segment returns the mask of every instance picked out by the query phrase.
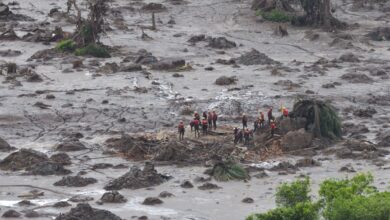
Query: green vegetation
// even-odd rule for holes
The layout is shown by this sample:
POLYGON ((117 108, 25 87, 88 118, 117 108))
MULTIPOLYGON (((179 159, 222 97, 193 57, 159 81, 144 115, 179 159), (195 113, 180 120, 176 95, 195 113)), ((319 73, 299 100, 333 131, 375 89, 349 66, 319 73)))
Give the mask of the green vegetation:
POLYGON ((270 11, 264 11, 258 10, 256 14, 257 16, 261 16, 266 20, 277 22, 288 22, 292 20, 292 16, 287 13, 287 12, 277 9, 274 9, 270 11))
POLYGON ((308 129, 309 125, 313 125, 313 131, 316 136, 323 136, 332 139, 336 139, 341 138, 342 134, 341 127, 341 122, 336 111, 334 109, 330 104, 317 100, 300 100, 294 104, 293 111, 291 114, 295 117, 302 117, 307 119, 307 124, 306 128, 308 129))
POLYGON ((107 58, 111 57, 109 53, 106 48, 97 44, 90 44, 85 47, 77 49, 74 53, 78 56, 84 56, 88 55, 100 58, 107 58))
POLYGON ((247 220, 316 220, 320 219, 329 220, 390 220, 390 192, 380 192, 372 185, 373 179, 372 174, 359 174, 350 179, 336 180, 335 179, 325 180, 320 186, 319 194, 320 199, 314 203, 309 196, 309 179, 299 180, 289 184, 283 184, 277 189, 276 198, 277 208, 261 214, 254 214, 248 217, 247 220))
POLYGON ((76 44, 73 40, 69 39, 64 39, 66 40, 61 40, 61 41, 57 43, 56 48, 56 49, 61 51, 64 52, 73 52, 76 48, 76 44))
POLYGON ((212 176, 218 181, 240 180, 245 180, 250 178, 246 170, 239 165, 233 162, 229 161, 227 162, 220 162, 214 165, 214 166, 211 172, 211 176, 212 176))

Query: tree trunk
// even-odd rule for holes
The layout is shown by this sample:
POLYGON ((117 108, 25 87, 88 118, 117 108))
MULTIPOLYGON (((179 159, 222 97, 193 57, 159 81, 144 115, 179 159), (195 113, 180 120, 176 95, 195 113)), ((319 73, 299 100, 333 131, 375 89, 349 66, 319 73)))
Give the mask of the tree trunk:
POLYGON ((300 0, 303 8, 306 13, 306 14, 302 20, 301 18, 298 22, 304 25, 313 25, 325 27, 327 29, 337 28, 341 28, 346 26, 346 24, 341 22, 332 16, 331 11, 330 0, 300 0))

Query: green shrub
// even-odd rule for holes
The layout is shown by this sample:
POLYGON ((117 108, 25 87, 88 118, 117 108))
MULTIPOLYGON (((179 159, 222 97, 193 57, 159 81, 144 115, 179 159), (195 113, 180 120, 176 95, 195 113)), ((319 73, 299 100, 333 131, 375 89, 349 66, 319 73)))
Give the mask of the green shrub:
POLYGON ((78 56, 84 56, 88 55, 100 58, 107 58, 111 57, 107 49, 102 46, 95 44, 89 44, 89 45, 83 48, 80 48, 76 50, 75 54, 78 56))
POLYGON ((254 214, 246 218, 246 220, 315 220, 319 219, 319 213, 318 215, 319 206, 318 204, 309 202, 304 202, 300 203, 297 203, 295 206, 291 207, 285 207, 277 208, 266 213, 262 214, 254 214))
POLYGON ((67 40, 63 40, 57 43, 59 44, 56 45, 56 49, 57 49, 63 52, 73 52, 76 48, 76 44, 73 40, 69 39, 65 39, 67 40))
POLYGON ((272 10, 268 12, 259 10, 256 14, 257 16, 261 16, 266 20, 272 21, 275 22, 287 22, 291 21, 292 17, 287 13, 281 10, 275 9, 272 10))
POLYGON ((289 184, 288 183, 284 183, 280 186, 277 188, 276 197, 276 203, 278 206, 285 207, 291 207, 301 202, 309 202, 311 199, 309 195, 310 189, 310 182, 309 178, 306 178, 302 180, 297 180, 289 184))

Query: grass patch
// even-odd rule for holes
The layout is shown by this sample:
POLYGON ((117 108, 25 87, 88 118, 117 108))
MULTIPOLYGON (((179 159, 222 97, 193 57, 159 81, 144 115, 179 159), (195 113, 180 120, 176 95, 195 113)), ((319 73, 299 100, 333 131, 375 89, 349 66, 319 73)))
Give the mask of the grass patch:
POLYGON ((281 10, 275 9, 272 10, 268 12, 263 11, 259 10, 256 13, 257 16, 261 16, 266 20, 276 22, 289 22, 292 20, 292 16, 290 15, 286 12, 281 10))
POLYGON ((56 45, 56 49, 61 51, 64 52, 73 52, 76 48, 76 44, 73 40, 69 39, 64 39, 66 40, 62 40, 56 45))
POLYGON ((81 48, 77 49, 74 53, 78 56, 87 56, 87 55, 100 58, 109 58, 111 57, 109 53, 105 47, 95 44, 89 44, 88 46, 81 48))

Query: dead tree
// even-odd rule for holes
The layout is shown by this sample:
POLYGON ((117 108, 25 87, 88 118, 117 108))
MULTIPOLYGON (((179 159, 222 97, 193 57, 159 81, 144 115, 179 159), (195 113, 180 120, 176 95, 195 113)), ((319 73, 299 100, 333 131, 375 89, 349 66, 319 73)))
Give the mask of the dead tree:
POLYGON ((341 28, 346 27, 346 24, 340 21, 333 16, 331 12, 331 5, 330 0, 300 0, 302 8, 305 12, 304 16, 299 17, 293 21, 293 24, 302 25, 308 25, 319 26, 323 27, 327 29, 341 28))
POLYGON ((107 13, 108 9, 108 5, 106 0, 88 0, 88 4, 89 12, 87 19, 84 19, 80 17, 77 26, 76 30, 73 36, 73 39, 79 47, 83 47, 94 43, 98 43, 100 38, 99 38, 101 34, 105 32, 104 27, 105 24, 104 19, 107 13))

